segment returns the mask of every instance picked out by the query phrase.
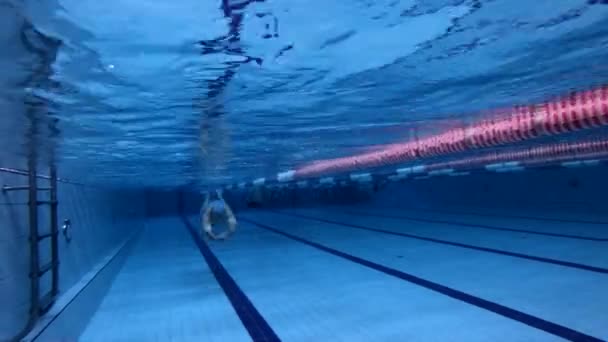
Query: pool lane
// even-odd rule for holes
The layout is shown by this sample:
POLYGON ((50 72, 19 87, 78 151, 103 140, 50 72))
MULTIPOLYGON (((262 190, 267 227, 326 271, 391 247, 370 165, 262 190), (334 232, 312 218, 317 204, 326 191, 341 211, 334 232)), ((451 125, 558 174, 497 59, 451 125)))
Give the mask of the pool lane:
POLYGON ((556 341, 555 336, 440 294, 427 289, 361 266, 280 235, 264 230, 240 220, 238 231, 229 241, 211 241, 208 246, 226 270, 281 339, 285 341, 383 341, 400 340, 443 341, 447 340, 478 341, 498 340, 507 335, 512 336, 509 341, 556 341))
POLYGON ((78 340, 87 342, 92 341, 227 341, 251 341, 251 339, 219 286, 181 222, 178 218, 148 220, 146 226, 97 311, 78 340))
POLYGON ((568 222, 548 220, 532 220, 518 217, 491 215, 475 215, 467 213, 460 214, 452 212, 445 212, 428 210, 386 209, 363 207, 346 208, 342 207, 335 211, 353 215, 395 219, 399 219, 407 221, 445 224, 446 223, 459 226, 508 232, 517 232, 545 236, 559 237, 567 239, 608 242, 608 225, 577 222, 568 222))
POLYGON ((608 226, 608 219, 606 218, 605 211, 600 209, 592 203, 586 203, 576 208, 554 208, 549 210, 544 209, 545 214, 539 214, 539 212, 539 208, 525 208, 521 207, 517 208, 476 207, 453 205, 446 208, 413 207, 409 208, 392 208, 396 210, 404 210, 416 212, 423 212, 445 214, 467 215, 479 217, 496 217, 500 219, 506 218, 542 222, 556 223, 593 225, 608 226))
MULTIPOLYGON (((568 268, 500 255, 496 255, 423 241, 359 230, 346 227, 269 213, 257 212, 243 216, 296 236, 369 261, 422 278, 427 280, 528 314, 583 333, 604 338, 608 337, 605 327, 608 323, 608 312, 604 309, 608 303, 608 296, 604 295, 608 284, 608 276, 568 268)), ((325 217, 331 216, 331 212, 326 212, 325 217)))
POLYGON ((330 223, 335 223, 349 225, 354 229, 375 230, 380 233, 400 235, 404 238, 410 238, 431 241, 435 243, 456 246, 467 249, 474 249, 484 253, 510 255, 512 257, 534 260, 538 262, 556 264, 567 267, 604 274, 608 274, 608 253, 606 253, 607 243, 603 242, 563 239, 554 237, 534 235, 523 233, 507 233, 448 224, 406 221, 398 219, 394 219, 362 216, 329 210, 302 209, 298 210, 274 211, 281 215, 295 215, 305 219, 321 220, 330 223))
POLYGON ((208 243, 204 241, 197 228, 190 221, 187 217, 182 217, 182 221, 200 251, 203 258, 218 283, 221 287, 239 318, 253 341, 258 342, 276 342, 281 340, 276 333, 257 309, 251 302, 249 298, 242 290, 215 255, 209 247, 208 243))

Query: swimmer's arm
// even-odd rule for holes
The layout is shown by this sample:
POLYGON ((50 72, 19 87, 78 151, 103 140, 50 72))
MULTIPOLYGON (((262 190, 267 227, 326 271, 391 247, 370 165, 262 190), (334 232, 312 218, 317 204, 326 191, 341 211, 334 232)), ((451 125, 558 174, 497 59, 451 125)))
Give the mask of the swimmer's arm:
POLYGON ((233 232, 236 230, 237 222, 236 218, 230 207, 226 204, 225 205, 225 211, 227 216, 228 227, 231 232, 233 232))
POLYGON ((203 233, 208 235, 212 238, 215 239, 217 238, 213 232, 212 227, 210 220, 211 207, 206 207, 203 215, 202 220, 203 233))
POLYGON ((230 207, 223 198, 221 190, 217 190, 219 191, 217 193, 219 198, 223 201, 225 213, 227 218, 228 228, 231 233, 235 231, 237 223, 236 218, 231 208, 230 207))
POLYGON ((205 191, 205 199, 200 211, 201 217, 201 226, 203 230, 202 233, 208 232, 210 227, 210 209, 208 203, 209 205, 209 193, 205 191))
POLYGON ((236 230, 237 222, 233 212, 232 211, 225 201, 224 202, 224 210, 227 220, 228 230, 216 236, 215 239, 221 240, 226 239, 233 234, 236 230))

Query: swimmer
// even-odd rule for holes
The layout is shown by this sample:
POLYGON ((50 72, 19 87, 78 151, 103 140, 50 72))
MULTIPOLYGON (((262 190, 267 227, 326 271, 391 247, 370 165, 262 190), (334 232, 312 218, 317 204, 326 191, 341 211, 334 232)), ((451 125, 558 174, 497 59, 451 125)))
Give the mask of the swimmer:
POLYGON ((221 239, 222 240, 227 238, 235 232, 237 223, 236 219, 233 212, 223 198, 221 190, 216 190, 216 198, 210 201, 210 196, 207 192, 205 196, 205 201, 201 209, 202 235, 215 240, 221 239), (228 229, 217 236, 213 230, 213 226, 220 223, 223 219, 227 223, 228 229))

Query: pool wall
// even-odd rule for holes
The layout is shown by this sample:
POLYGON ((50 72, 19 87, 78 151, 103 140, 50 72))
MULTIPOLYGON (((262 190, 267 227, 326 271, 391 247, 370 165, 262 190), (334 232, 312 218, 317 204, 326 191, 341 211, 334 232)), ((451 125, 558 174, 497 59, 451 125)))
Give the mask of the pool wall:
MULTIPOLYGON (((142 227, 145 213, 144 197, 141 191, 112 191, 85 185, 58 182, 58 223, 60 228, 65 219, 70 219, 72 227, 72 240, 68 243, 63 235, 59 235, 59 297, 64 294, 97 264, 130 235, 142 227)), ((18 10, 8 3, 0 1, 0 78, 0 129, 0 167, 21 170, 28 170, 25 149, 31 116, 39 114, 45 118, 44 108, 26 106, 26 93, 14 89, 21 89, 45 63, 45 54, 53 52, 30 46, 24 36, 28 26, 27 19, 18 14, 18 10), (33 65, 31 70, 22 66, 33 65)), ((9 340, 22 330, 28 322, 30 303, 30 254, 29 243, 28 194, 27 189, 7 192, 0 191, 0 304, 0 341, 9 340)), ((28 184, 28 176, 2 171, 0 175, 0 186, 24 186, 28 184)), ((40 205, 38 209, 39 233, 44 234, 50 230, 50 205, 40 205)), ((40 266, 50 261, 50 238, 40 241, 40 266)), ((40 279, 40 298, 49 291, 51 282, 50 271, 40 279)), ((43 175, 48 174, 48 161, 41 157, 38 166, 38 172, 43 175)), ((40 201, 49 200, 49 191, 40 191, 37 196, 40 201)), ((38 187, 48 187, 48 179, 39 178, 38 187)), ((68 171, 59 166, 58 171, 60 177, 68 171)), ((42 151, 47 148, 46 144, 39 144, 42 151)))
POLYGON ((558 168, 547 170, 530 170, 508 173, 489 173, 472 176, 446 177, 417 180, 407 180, 402 183, 392 183, 373 196, 369 204, 372 207, 412 208, 427 207, 438 207, 457 211, 459 207, 476 208, 480 211, 498 209, 504 212, 524 212, 538 215, 577 216, 588 219, 606 217, 608 205, 604 198, 608 188, 605 178, 607 167, 603 166, 574 168, 558 168))

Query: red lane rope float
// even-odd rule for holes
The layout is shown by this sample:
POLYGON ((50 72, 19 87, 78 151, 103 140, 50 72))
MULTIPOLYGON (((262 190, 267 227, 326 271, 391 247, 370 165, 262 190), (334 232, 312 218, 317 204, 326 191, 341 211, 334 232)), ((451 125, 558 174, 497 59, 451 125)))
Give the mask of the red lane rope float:
POLYGON ((317 161, 294 170, 293 178, 306 178, 331 173, 338 173, 412 161, 421 158, 447 155, 452 153, 510 144, 549 135, 556 135, 608 125, 608 85, 591 90, 572 93, 557 100, 529 106, 519 106, 512 108, 504 118, 487 120, 482 120, 467 127, 455 128, 414 141, 392 144, 381 150, 346 157, 317 161))
MULTIPOLYGON (((556 143, 546 143, 542 145, 533 147, 523 146, 486 152, 471 156, 461 157, 445 161, 404 165, 392 171, 384 171, 374 174, 368 172, 358 173, 351 173, 346 179, 342 176, 338 176, 339 185, 348 185, 348 180, 356 182, 371 182, 376 176, 380 179, 399 180, 412 177, 416 179, 442 175, 459 176, 481 171, 496 172, 504 172, 521 171, 528 168, 545 167, 576 167, 600 165, 608 163, 608 138, 571 141, 556 143)), ((286 172, 282 180, 279 174, 276 180, 263 178, 259 178, 248 184, 251 186, 277 186, 273 183, 295 181, 289 178, 289 172, 286 172)), ((332 177, 319 177, 302 181, 304 187, 308 186, 308 182, 328 185, 335 185, 336 178, 332 177)), ((247 188, 248 182, 243 182, 238 184, 228 185, 225 190, 231 190, 235 188, 247 188)))

